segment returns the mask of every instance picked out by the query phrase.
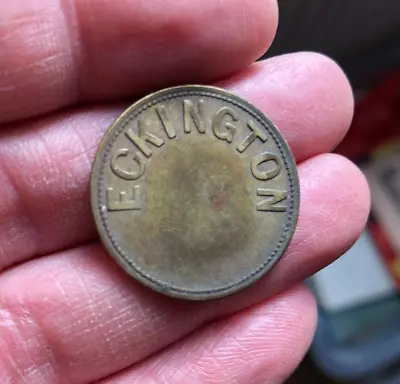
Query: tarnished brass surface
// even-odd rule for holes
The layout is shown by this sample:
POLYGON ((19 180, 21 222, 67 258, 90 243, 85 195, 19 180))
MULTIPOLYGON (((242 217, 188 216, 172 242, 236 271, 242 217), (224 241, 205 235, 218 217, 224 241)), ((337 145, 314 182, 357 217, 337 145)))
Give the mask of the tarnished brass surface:
POLYGON ((285 250, 295 229, 299 206, 299 187, 295 163, 287 145, 278 131, 268 119, 252 105, 232 94, 218 88, 201 86, 181 86, 163 90, 141 99, 125 111, 108 130, 99 148, 93 168, 91 184, 93 212, 100 237, 109 252, 129 274, 151 288, 171 296, 192 299, 207 299, 230 295, 244 288, 264 275, 276 262, 285 250))

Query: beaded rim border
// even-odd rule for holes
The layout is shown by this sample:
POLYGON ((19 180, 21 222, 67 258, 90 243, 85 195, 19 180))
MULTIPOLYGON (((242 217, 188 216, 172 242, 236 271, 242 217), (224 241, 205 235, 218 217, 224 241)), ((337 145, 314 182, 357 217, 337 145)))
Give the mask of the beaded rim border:
POLYGON ((104 146, 97 184, 98 189, 97 200, 97 206, 100 217, 101 223, 113 248, 123 260, 126 265, 132 268, 142 278, 144 283, 149 283, 163 293, 169 292, 177 296, 177 294, 193 294, 200 297, 209 294, 214 294, 214 297, 220 297, 222 292, 229 292, 238 290, 253 278, 263 276, 275 263, 285 251, 294 232, 298 215, 295 209, 299 204, 299 194, 298 177, 294 161, 291 157, 291 151, 285 140, 271 121, 253 106, 243 100, 238 100, 236 95, 231 95, 226 91, 215 87, 195 86, 189 87, 185 86, 181 87, 177 86, 160 91, 154 94, 155 98, 142 104, 144 100, 140 100, 128 109, 120 122, 112 126, 110 131, 106 133, 103 139, 104 146), (289 180, 290 188, 290 199, 287 223, 276 246, 264 263, 257 268, 247 276, 222 287, 211 289, 198 290, 184 289, 164 284, 145 272, 131 260, 127 256, 116 240, 108 226, 107 214, 102 203, 105 199, 104 180, 104 168, 114 143, 125 128, 133 119, 147 109, 160 102, 171 99, 185 96, 201 96, 218 99, 228 102, 242 109, 256 119, 268 132, 273 139, 282 156, 289 180), (289 166, 289 162, 294 166, 292 170, 289 166), (281 254, 277 255, 281 249, 281 254))

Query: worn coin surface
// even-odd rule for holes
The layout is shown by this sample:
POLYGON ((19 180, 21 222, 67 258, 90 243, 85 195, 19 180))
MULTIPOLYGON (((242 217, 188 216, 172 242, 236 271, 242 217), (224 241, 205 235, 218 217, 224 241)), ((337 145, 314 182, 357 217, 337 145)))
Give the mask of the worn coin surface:
POLYGON ((168 88, 147 96, 131 106, 114 122, 105 135, 97 153, 92 172, 91 187, 92 208, 100 238, 109 252, 128 274, 155 290, 171 296, 189 299, 211 299, 233 294, 254 282, 270 270, 286 249, 295 229, 299 206, 299 186, 295 163, 287 144, 277 129, 268 118, 252 105, 237 96, 219 88, 193 85, 168 88))

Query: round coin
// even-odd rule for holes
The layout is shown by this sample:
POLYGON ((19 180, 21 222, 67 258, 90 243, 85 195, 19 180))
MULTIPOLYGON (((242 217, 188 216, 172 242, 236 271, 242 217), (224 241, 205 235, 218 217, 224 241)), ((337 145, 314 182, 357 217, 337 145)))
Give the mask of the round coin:
POLYGON ((233 294, 255 282, 270 270, 287 248, 296 226, 299 207, 299 186, 295 162, 287 144, 278 130, 266 116, 248 102, 225 90, 208 86, 190 85, 170 88, 148 95, 131 106, 113 123, 106 133, 98 150, 92 171, 91 186, 91 202, 96 225, 101 239, 108 251, 130 276, 155 290, 170 296, 196 300, 217 298, 233 294))

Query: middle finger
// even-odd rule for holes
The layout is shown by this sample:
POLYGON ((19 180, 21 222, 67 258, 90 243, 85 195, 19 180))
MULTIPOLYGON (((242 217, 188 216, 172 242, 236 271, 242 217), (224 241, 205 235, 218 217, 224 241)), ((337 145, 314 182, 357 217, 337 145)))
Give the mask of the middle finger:
MULTIPOLYGON (((89 241, 95 237, 89 202, 89 176, 92 162, 99 142, 107 127, 122 110, 118 106, 66 113, 32 123, 10 127, 0 135, 0 270, 34 257, 54 252, 89 241)), ((255 104, 276 123, 289 143, 297 161, 302 161, 317 154, 331 150, 341 140, 349 125, 352 114, 352 95, 348 82, 340 69, 330 60, 321 55, 306 53, 281 56, 255 65, 248 70, 220 84, 255 104)))

